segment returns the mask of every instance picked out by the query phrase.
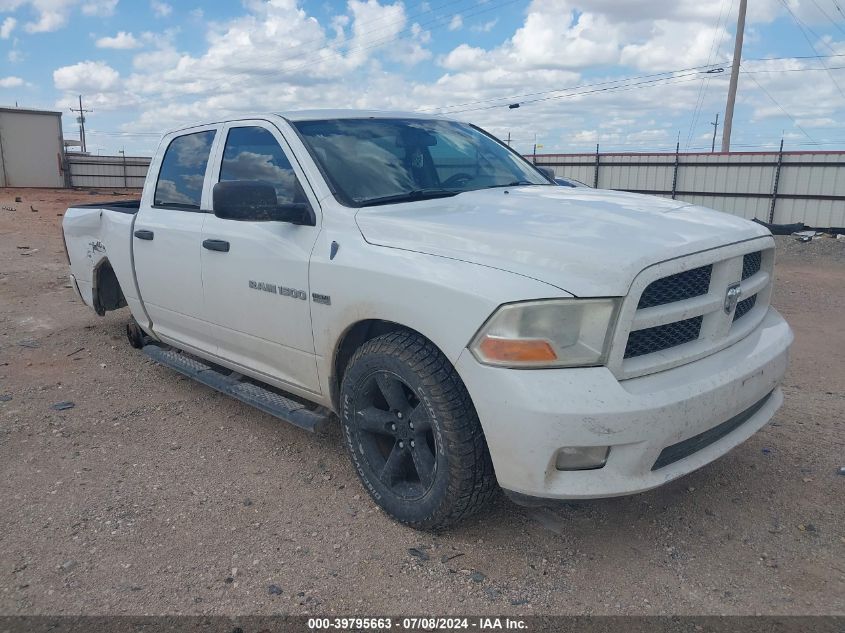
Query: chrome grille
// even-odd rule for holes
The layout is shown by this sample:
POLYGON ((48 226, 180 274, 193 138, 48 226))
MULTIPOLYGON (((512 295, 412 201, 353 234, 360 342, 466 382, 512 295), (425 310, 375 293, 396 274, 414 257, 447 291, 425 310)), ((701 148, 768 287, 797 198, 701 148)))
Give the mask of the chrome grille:
POLYGON ((650 284, 642 294, 638 304, 638 309, 658 306, 703 295, 708 292, 712 270, 712 264, 679 273, 658 280, 650 284))
POLYGON ((703 316, 693 318, 632 332, 627 343, 624 358, 632 358, 652 353, 680 345, 698 339, 700 332, 703 316))

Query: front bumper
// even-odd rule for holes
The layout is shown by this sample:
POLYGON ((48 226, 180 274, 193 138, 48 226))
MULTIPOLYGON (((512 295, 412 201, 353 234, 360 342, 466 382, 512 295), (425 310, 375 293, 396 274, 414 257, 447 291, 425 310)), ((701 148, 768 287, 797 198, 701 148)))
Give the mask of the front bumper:
POLYGON ((500 487, 519 495, 556 499, 596 498, 629 494, 651 489, 688 473, 716 459, 751 436, 771 419, 784 400, 778 385, 786 371, 793 334, 781 315, 770 308, 761 324, 744 339, 709 357, 669 370, 620 382, 605 367, 537 370, 518 370, 481 365, 466 349, 459 358, 456 367, 472 397, 486 437, 500 487), (560 447, 610 446, 607 464, 597 470, 558 471, 554 462, 560 447), (660 467, 654 467, 663 450, 685 441, 696 450, 660 467), (702 434, 733 419, 741 423, 726 426, 729 432, 696 438, 702 434))

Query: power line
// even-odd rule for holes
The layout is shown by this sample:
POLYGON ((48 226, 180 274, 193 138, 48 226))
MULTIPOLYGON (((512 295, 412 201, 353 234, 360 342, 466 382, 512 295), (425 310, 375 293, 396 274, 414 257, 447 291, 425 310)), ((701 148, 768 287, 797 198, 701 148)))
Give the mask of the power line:
MULTIPOLYGON (((520 102, 518 106, 554 100, 570 98, 605 92, 617 92, 626 91, 643 87, 653 87, 657 85, 669 85, 702 79, 701 72, 693 72, 674 76, 656 78, 623 85, 606 87, 560 95, 537 98, 520 102), (662 84, 658 82, 667 82, 662 84)), ((501 104, 458 110, 454 110, 444 113, 449 115, 505 107, 501 104)))
POLYGON ((845 29, 843 29, 841 25, 837 22, 820 6, 816 0, 810 0, 816 7, 834 27, 838 29, 841 33, 845 34, 845 29))
MULTIPOLYGON (((753 75, 749 75, 749 77, 760 89, 792 122, 811 142, 815 142, 815 141, 788 111, 764 88, 753 75)), ((740 69, 743 74, 749 74, 741 69, 740 69)))
MULTIPOLYGON (((709 88, 709 79, 699 85, 698 94, 686 142, 686 147, 690 146, 706 94, 706 88, 709 88)), ((707 60, 707 65, 712 62, 714 53, 718 51, 716 44, 718 37, 725 5, 728 0, 722 0, 720 7, 720 11, 713 35, 713 38, 707 60)), ((731 8, 728 12, 729 17, 733 4, 733 0, 731 0, 731 8)), ((719 47, 721 49, 721 41, 719 47)))
MULTIPOLYGON (((440 109, 440 114, 450 114, 470 110, 454 110, 454 108, 491 103, 495 101, 502 102, 492 107, 506 107, 516 103, 523 104, 532 103, 537 100, 519 101, 524 98, 595 87, 600 86, 607 86, 637 80, 658 77, 669 79, 676 73, 682 73, 692 71, 706 72, 715 71, 721 72, 720 68, 712 65, 699 66, 634 76, 630 76, 609 80, 541 91, 484 99, 444 106, 418 109, 422 112, 429 112, 440 109)), ((568 95, 560 95, 564 97, 568 95)))
MULTIPOLYGON (((810 32, 834 53, 837 52, 825 42, 811 29, 805 25, 803 23, 795 14, 784 0, 780 0, 781 5, 786 9, 798 27, 807 42, 813 51, 818 55, 818 51, 810 39, 806 31, 810 32)), ((829 76, 834 85, 845 100, 845 93, 836 81, 832 74, 828 73, 829 76)), ((824 62, 820 62, 824 66, 825 66, 824 62)))

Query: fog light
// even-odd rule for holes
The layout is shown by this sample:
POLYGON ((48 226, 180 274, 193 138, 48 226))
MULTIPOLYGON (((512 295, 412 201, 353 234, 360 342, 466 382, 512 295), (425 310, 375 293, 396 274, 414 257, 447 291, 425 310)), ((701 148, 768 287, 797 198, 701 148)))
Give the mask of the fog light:
POLYGON ((609 452, 611 447, 605 446, 589 446, 585 447, 563 447, 557 452, 556 461, 556 466, 557 470, 585 470, 602 468, 606 463, 609 452))

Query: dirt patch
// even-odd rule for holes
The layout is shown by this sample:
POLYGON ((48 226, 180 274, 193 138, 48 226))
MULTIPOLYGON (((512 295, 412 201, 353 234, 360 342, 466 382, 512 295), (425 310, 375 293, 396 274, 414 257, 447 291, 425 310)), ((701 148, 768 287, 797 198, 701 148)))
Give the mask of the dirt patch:
POLYGON ((629 497, 571 504, 552 510, 525 510, 501 498, 489 513, 448 532, 432 536, 397 525, 376 509, 359 485, 335 432, 325 439, 312 436, 155 365, 129 347, 124 337, 125 310, 100 319, 80 303, 67 283, 59 216, 70 203, 116 199, 110 191, 0 190, 0 219, 0 612, 5 614, 66 613, 103 614, 185 613, 396 614, 599 614, 797 614, 842 613, 845 590, 845 531, 843 527, 845 376, 845 242, 792 244, 781 238, 774 305, 785 314, 797 333, 792 364, 784 386, 787 402, 771 424, 724 458, 659 490, 629 497))

